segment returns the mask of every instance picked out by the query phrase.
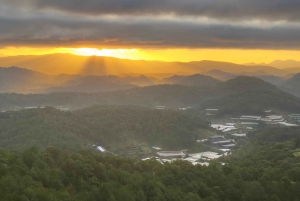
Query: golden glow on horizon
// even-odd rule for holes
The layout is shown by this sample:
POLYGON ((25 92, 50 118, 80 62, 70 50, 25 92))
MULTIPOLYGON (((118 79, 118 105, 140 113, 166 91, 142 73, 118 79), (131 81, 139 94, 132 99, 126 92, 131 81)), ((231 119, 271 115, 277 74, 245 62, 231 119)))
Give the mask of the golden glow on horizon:
POLYGON ((141 60, 173 61, 187 62, 192 61, 210 60, 219 61, 238 63, 240 64, 253 62, 258 63, 268 63, 277 60, 289 60, 287 59, 299 60, 300 56, 300 51, 284 50, 251 50, 229 49, 125 49, 102 49, 82 47, 83 48, 65 48, 61 47, 55 48, 51 48, 15 47, 8 47, 0 49, 0 56, 34 55, 40 55, 60 53, 67 53, 84 56, 107 56, 120 58, 124 59, 141 60))
POLYGON ((132 55, 138 54, 137 53, 138 50, 134 49, 106 49, 88 48, 77 48, 73 49, 72 49, 70 53, 72 53, 76 55, 85 56, 104 56, 122 58, 132 58, 132 55))

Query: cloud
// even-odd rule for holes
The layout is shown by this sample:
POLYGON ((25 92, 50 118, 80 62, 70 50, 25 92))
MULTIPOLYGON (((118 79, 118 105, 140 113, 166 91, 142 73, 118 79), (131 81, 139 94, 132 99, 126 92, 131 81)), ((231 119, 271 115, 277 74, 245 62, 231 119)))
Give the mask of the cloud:
POLYGON ((88 47, 153 48, 230 48, 253 49, 300 49, 300 23, 298 19, 300 15, 300 0, 274 0, 270 1, 246 0, 138 0, 60 0, 0 0, 0 47, 11 46, 71 46, 88 47))
POLYGON ((69 13, 74 13, 88 15, 132 15, 136 16, 147 15, 162 15, 171 14, 179 16, 204 16, 209 18, 239 20, 260 19, 274 21, 300 21, 300 0, 21 0, 0 0, 0 2, 17 6, 28 6, 40 9, 51 9, 58 10, 69 13))
POLYGON ((168 47, 199 48, 232 48, 255 49, 300 49, 300 27, 292 24, 275 24, 266 28, 252 25, 247 26, 238 24, 211 23, 194 21, 186 21, 166 19, 149 18, 145 19, 136 19, 133 17, 106 18, 92 19, 74 19, 71 17, 63 19, 58 19, 61 18, 57 16, 52 18, 46 17, 22 19, 0 18, 0 44, 3 46, 20 45, 55 46, 82 46, 105 47, 124 47, 147 48, 164 48, 168 47))

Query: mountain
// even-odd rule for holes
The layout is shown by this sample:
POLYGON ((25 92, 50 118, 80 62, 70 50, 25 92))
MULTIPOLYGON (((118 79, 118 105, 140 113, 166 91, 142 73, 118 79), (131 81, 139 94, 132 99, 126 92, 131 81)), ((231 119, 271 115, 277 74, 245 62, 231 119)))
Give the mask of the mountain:
POLYGON ((167 78, 162 79, 162 80, 161 82, 165 84, 176 84, 184 80, 187 76, 179 75, 175 75, 167 78))
POLYGON ((154 85, 158 80, 155 78, 148 77, 144 75, 139 75, 141 76, 129 76, 123 77, 123 81, 131 84, 141 86, 145 86, 154 85))
POLYGON ((263 75, 261 76, 256 76, 256 77, 261 79, 272 84, 277 86, 282 84, 285 80, 284 78, 276 76, 270 75, 263 75))
POLYGON ((270 90, 277 90, 277 87, 273 85, 258 78, 246 76, 239 76, 235 78, 227 81, 223 83, 218 84, 216 88, 219 92, 224 94, 241 92, 251 90, 261 89, 270 90))
POLYGON ((224 81, 235 78, 236 76, 237 78, 237 75, 230 73, 215 69, 205 72, 202 72, 203 75, 211 76, 212 77, 219 80, 224 81))
POLYGON ((153 85, 156 79, 152 79, 145 76, 140 76, 136 77, 130 76, 125 77, 111 76, 93 76, 71 75, 62 74, 58 75, 48 75, 25 69, 16 67, 11 67, 7 68, 0 68, 0 93, 10 92, 17 93, 38 93, 61 92, 102 92, 120 90, 128 89, 140 86, 144 86, 153 85))
POLYGON ((300 68, 300 61, 290 60, 276 60, 272 62, 267 65, 270 66, 282 69, 295 68, 300 68))
POLYGON ((137 85, 134 85, 124 81, 125 80, 116 76, 80 76, 75 79, 71 80, 70 80, 59 86, 50 88, 43 90, 47 93, 52 92, 90 92, 88 93, 97 92, 102 92, 109 91, 122 90, 137 87, 137 85))
POLYGON ((284 84, 284 86, 295 88, 299 88, 300 90, 300 73, 293 76, 293 77, 287 80, 284 84))
MULTIPOLYGON (((244 65, 251 66, 258 66, 256 65, 263 66, 268 66, 273 67, 275 68, 284 70, 285 72, 292 73, 300 73, 300 61, 290 60, 276 60, 272 62, 265 64, 267 63, 259 63, 261 64, 251 63, 246 64, 244 65)), ((276 75, 279 76, 284 76, 282 75, 276 75)), ((272 75, 274 75, 273 73, 272 75)))
POLYGON ((250 72, 243 72, 239 73, 239 75, 244 76, 265 76, 270 75, 270 74, 264 71, 260 70, 256 71, 250 72))
POLYGON ((47 75, 29 70, 15 67, 12 67, 8 68, 0 68, 0 92, 6 92, 25 93, 29 93, 35 91, 37 91, 44 87, 48 87, 49 77, 47 75))
POLYGON ((205 72, 216 69, 222 71, 231 73, 236 74, 248 73, 260 71, 267 73, 271 75, 281 76, 286 74, 287 72, 283 70, 268 66, 257 66, 259 65, 249 67, 249 66, 231 63, 225 62, 205 61, 200 61, 198 62, 193 62, 187 63, 190 65, 194 67, 198 66, 197 67, 202 70, 201 71, 201 72, 205 72))
POLYGON ((209 76, 202 75, 198 74, 194 74, 196 75, 184 76, 174 75, 174 76, 167 78, 164 79, 160 82, 167 84, 177 84, 189 86, 193 86, 202 87, 211 86, 215 85, 220 82, 220 81, 216 79, 209 76))
POLYGON ((153 146, 159 146, 168 149, 184 149, 191 148, 197 144, 196 140, 204 133, 212 132, 207 122, 189 115, 170 110, 163 111, 159 110, 132 106, 93 106, 93 107, 71 112, 65 112, 49 107, 42 109, 37 109, 23 110, 15 112, 0 113, 0 148, 16 150, 23 150, 34 146, 39 148, 44 149, 50 146, 76 151, 85 148, 90 148, 95 144, 103 146, 108 150, 122 149, 130 146, 144 144, 144 148, 150 149, 153 146))
POLYGON ((207 108, 218 108, 220 111, 220 115, 227 114, 258 114, 267 109, 271 109, 286 113, 295 113, 300 112, 300 100, 294 96, 284 92, 275 86, 258 78, 252 77, 240 76, 225 82, 221 82, 212 86, 200 87, 180 85, 156 85, 109 92, 97 93, 65 93, 33 94, 26 95, 18 94, 0 94, 0 102, 1 110, 22 108, 31 106, 55 106, 53 107, 63 106, 72 109, 82 108, 97 104, 102 105, 131 105, 151 107, 160 106, 166 106, 166 108, 178 109, 184 107, 194 107, 198 108, 201 114, 207 108))
POLYGON ((67 74, 94 75, 98 76, 103 75, 135 74, 142 75, 146 75, 150 74, 152 76, 166 74, 178 75, 199 74, 215 69, 234 74, 249 73, 258 71, 262 71, 274 76, 283 76, 289 73, 284 70, 268 66, 260 66, 258 65, 249 67, 249 66, 225 62, 209 61, 179 62, 144 61, 120 59, 109 57, 91 56, 93 57, 78 56, 70 54, 51 54, 53 55, 31 56, 24 56, 2 57, 0 59, 0 66, 6 67, 15 66, 20 66, 20 67, 50 75, 67 74))
POLYGON ((189 76, 188 76, 178 82, 177 84, 185 85, 190 86, 204 87, 208 86, 212 86, 217 84, 221 82, 220 81, 216 79, 209 76, 208 76, 197 74, 189 76))
POLYGON ((283 83, 282 83, 280 87, 281 87, 281 89, 296 96, 299 96, 300 98, 300 73, 298 74, 297 74, 292 77, 283 83))
POLYGON ((243 77, 241 76, 234 79, 228 81, 224 83, 218 85, 216 91, 220 93, 219 97, 212 98, 206 102, 202 103, 201 108, 219 108, 219 115, 234 114, 238 115, 245 114, 262 114, 264 110, 270 109, 288 113, 296 113, 300 112, 300 99, 294 96, 284 92, 275 86, 258 78, 250 77, 243 77))

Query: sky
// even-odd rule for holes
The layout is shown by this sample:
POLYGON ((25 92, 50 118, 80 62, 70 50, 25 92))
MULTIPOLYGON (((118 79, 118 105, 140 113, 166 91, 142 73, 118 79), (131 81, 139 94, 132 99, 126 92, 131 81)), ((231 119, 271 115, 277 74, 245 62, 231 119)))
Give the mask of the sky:
POLYGON ((290 59, 299 60, 300 56, 300 0, 294 0, 195 0, 79 0, 0 0, 0 56, 29 55, 36 55, 58 53, 69 53, 87 56, 94 55, 147 60, 180 61, 212 60, 242 63, 254 62, 258 63, 269 62, 279 59, 283 60, 290 59))

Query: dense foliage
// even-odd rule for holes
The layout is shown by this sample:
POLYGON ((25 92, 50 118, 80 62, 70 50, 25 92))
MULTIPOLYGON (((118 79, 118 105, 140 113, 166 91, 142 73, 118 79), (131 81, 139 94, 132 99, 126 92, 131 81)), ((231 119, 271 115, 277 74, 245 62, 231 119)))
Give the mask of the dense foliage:
POLYGON ((161 146, 167 148, 174 149, 189 148, 195 145, 196 141, 203 130, 211 131, 207 122, 195 117, 170 110, 160 110, 131 106, 95 106, 81 110, 72 112, 65 112, 49 107, 42 109, 37 109, 23 110, 16 112, 8 112, 0 114, 0 147, 18 150, 22 150, 32 146, 36 146, 43 149, 49 146, 53 146, 73 150, 78 150, 83 147, 88 148, 95 144, 109 148, 120 145, 124 146, 139 143, 145 143, 150 146, 161 146))
POLYGON ((226 159, 227 165, 222 166, 217 162, 213 162, 209 167, 201 166, 194 166, 188 162, 180 161, 171 163, 161 164, 155 160, 143 161, 114 157, 109 157, 84 151, 74 154, 54 148, 47 148, 43 153, 34 148, 28 149, 21 153, 6 151, 0 151, 0 193, 1 199, 9 201, 22 200, 37 200, 46 201, 59 200, 72 201, 79 200, 100 201, 104 200, 115 201, 147 200, 152 201, 182 200, 191 201, 203 200, 208 201, 267 201, 290 200, 297 201, 300 197, 300 158, 293 154, 300 146, 300 138, 280 143, 259 144, 254 140, 239 152, 226 159))

